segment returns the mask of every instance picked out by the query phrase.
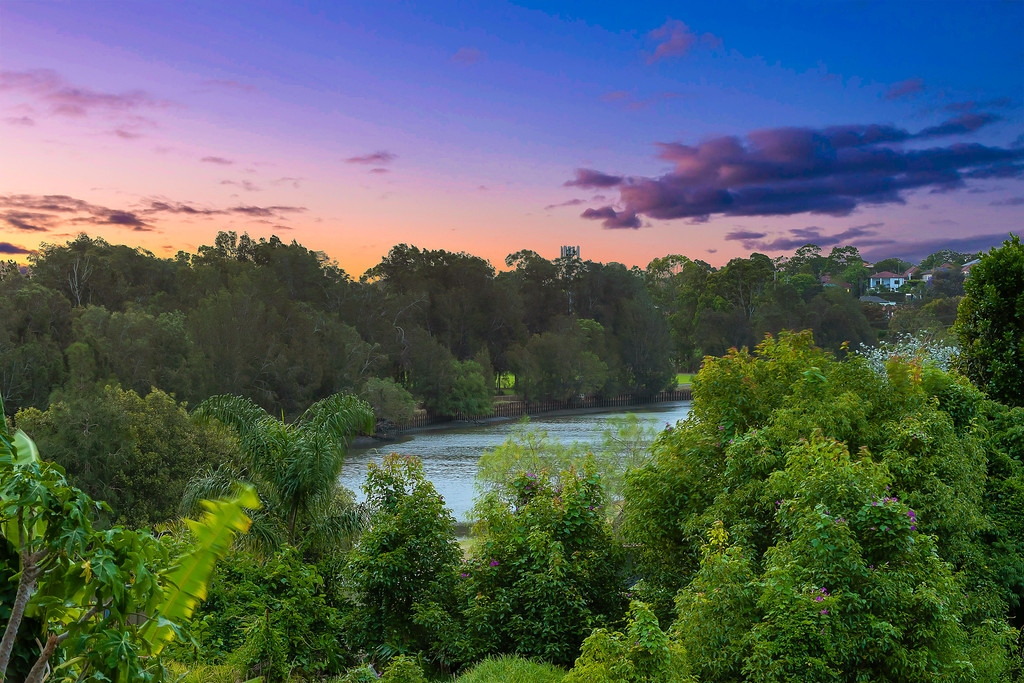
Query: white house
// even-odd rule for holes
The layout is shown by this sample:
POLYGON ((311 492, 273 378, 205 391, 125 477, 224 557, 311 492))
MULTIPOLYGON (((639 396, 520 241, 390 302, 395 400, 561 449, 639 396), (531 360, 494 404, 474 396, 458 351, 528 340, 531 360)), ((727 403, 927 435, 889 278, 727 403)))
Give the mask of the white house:
POLYGON ((869 288, 883 288, 891 291, 895 291, 907 281, 907 276, 898 274, 887 271, 883 271, 870 276, 869 288))

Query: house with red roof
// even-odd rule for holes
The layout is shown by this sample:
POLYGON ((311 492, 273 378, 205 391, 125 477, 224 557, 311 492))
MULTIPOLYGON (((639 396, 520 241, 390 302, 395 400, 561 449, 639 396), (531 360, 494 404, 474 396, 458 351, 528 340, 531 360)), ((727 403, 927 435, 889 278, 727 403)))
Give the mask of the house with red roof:
POLYGON ((869 287, 873 289, 887 289, 891 291, 895 291, 905 283, 908 278, 902 274, 898 274, 888 271, 884 271, 871 275, 869 279, 869 287))

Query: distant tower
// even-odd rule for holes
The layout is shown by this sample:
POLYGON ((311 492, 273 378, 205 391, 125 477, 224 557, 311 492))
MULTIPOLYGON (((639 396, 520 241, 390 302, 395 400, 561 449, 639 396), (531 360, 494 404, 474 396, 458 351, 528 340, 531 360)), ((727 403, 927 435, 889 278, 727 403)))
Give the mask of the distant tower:
POLYGON ((580 259, 580 246, 561 246, 560 254, 561 258, 573 258, 580 259))

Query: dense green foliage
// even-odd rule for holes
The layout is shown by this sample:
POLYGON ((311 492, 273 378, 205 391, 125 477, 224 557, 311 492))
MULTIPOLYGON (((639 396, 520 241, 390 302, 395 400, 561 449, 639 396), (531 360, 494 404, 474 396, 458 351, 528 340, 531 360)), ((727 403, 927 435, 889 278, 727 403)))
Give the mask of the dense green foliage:
POLYGON ((184 408, 162 391, 155 389, 143 398, 131 390, 110 386, 76 393, 69 392, 42 411, 30 407, 17 414, 17 425, 32 435, 47 456, 65 468, 72 483, 94 498, 109 503, 115 523, 139 527, 176 519, 187 481, 200 469, 217 466, 230 460, 237 447, 235 438, 228 432, 192 422, 184 408))
POLYGON ((455 598, 456 573, 461 560, 461 551, 455 539, 454 519, 431 483, 424 478, 422 463, 414 458, 389 455, 379 466, 371 463, 364 488, 370 513, 368 528, 350 554, 344 577, 345 593, 350 604, 346 624, 346 639, 357 650, 385 660, 393 655, 429 652, 443 664, 449 664, 453 658, 446 650, 445 638, 450 637, 453 627, 452 613, 457 613, 455 598))
POLYGON ((617 618, 624 609, 624 580, 621 552, 606 518, 604 494, 598 474, 571 469, 556 474, 521 472, 511 477, 506 484, 486 492, 475 508, 481 535, 461 575, 460 588, 469 639, 468 649, 474 658, 487 653, 513 653, 568 665, 575 657, 579 646, 592 629, 617 618))
POLYGON ((966 294, 958 310, 956 326, 962 349, 962 361, 965 373, 991 397, 1009 405, 1024 406, 1024 246, 1017 235, 1013 235, 1001 247, 993 249, 972 268, 971 275, 964 284, 966 294))
POLYGON ((989 402, 969 384, 937 369, 893 359, 881 376, 856 357, 840 363, 813 346, 808 335, 785 335, 764 341, 754 353, 734 352, 720 359, 709 359, 695 381, 695 400, 690 419, 659 439, 654 460, 631 476, 626 498, 626 538, 638 546, 637 558, 645 580, 639 591, 657 604, 663 618, 670 618, 669 599, 678 592, 673 630, 699 680, 1005 680, 1019 663, 1012 648, 1017 634, 1004 620, 1024 595, 1018 528, 1005 526, 1024 479, 1019 442, 994 441, 983 415, 999 415, 998 433, 1015 438, 1021 425, 1005 406, 989 402))
POLYGON ((628 624, 624 632, 610 632, 606 629, 598 628, 583 642, 580 655, 570 673, 563 680, 567 683, 684 683, 694 680, 687 675, 685 654, 677 643, 670 640, 668 635, 662 631, 655 615, 644 603, 634 601, 630 606, 628 624))
MULTIPOLYGON (((802 246, 789 260, 756 254, 718 269, 677 255, 654 260, 646 270, 517 252, 501 274, 477 257, 399 245, 359 282, 301 245, 221 233, 213 246, 169 260, 84 237, 39 251, 29 279, 13 268, 0 269, 0 392, 8 390, 19 421, 80 485, 113 505, 100 505, 70 486, 59 466, 23 460, 28 438, 4 427, 0 461, 3 486, 0 618, 16 619, 11 675, 23 678, 52 637, 59 679, 102 674, 112 680, 161 680, 168 654, 186 680, 368 680, 773 681, 1009 681, 1019 677, 1024 562, 1024 407, 1015 407, 1014 359, 1021 355, 1019 240, 985 256, 968 278, 941 268, 892 319, 858 300, 870 272, 853 248, 802 246), (394 455, 369 469, 362 505, 336 482, 349 437, 425 414, 470 417, 487 414, 498 376, 531 401, 659 391, 709 353, 695 379, 692 416, 656 438, 628 420, 614 425, 603 443, 560 447, 527 428, 481 458, 474 534, 459 546, 451 516, 417 460, 394 455), (254 524, 244 543, 231 542, 249 522, 240 499, 207 505, 205 521, 162 525, 163 537, 121 528, 166 522, 203 499, 236 495, 241 481, 254 524), (969 379, 954 372, 942 344, 963 285, 968 289, 959 324, 969 379), (846 349, 898 331, 928 334, 856 355, 846 349), (190 416, 182 399, 200 403, 190 416), (161 653, 168 636, 184 636, 161 653)), ((939 253, 932 266, 965 261, 970 255, 939 253)))
POLYGON ((323 577, 316 566, 305 563, 295 549, 286 549, 261 560, 248 553, 234 551, 218 568, 212 582, 209 599, 201 605, 191 625, 191 633, 197 644, 196 649, 183 647, 172 652, 180 661, 225 664, 246 677, 261 675, 272 681, 285 680, 290 673, 311 675, 341 670, 351 659, 338 645, 337 639, 342 630, 342 613, 332 605, 325 594, 323 577))
POLYGON ((4 565, 2 573, 18 583, 0 646, 0 679, 20 675, 26 683, 38 683, 48 677, 61 681, 100 680, 123 682, 170 680, 159 656, 168 640, 185 635, 181 628, 204 595, 214 563, 226 552, 236 534, 246 532, 249 522, 242 508, 259 506, 252 490, 242 490, 233 500, 206 504, 207 511, 200 522, 189 520, 188 538, 157 538, 149 533, 115 527, 102 532, 94 529, 91 516, 103 506, 69 485, 60 466, 39 460, 34 444, 22 431, 11 433, 4 422, 0 424, 0 534, 7 558, 13 549, 14 566, 4 565), (32 628, 33 645, 19 633, 23 627, 32 628), (13 647, 21 650, 11 669, 13 647))

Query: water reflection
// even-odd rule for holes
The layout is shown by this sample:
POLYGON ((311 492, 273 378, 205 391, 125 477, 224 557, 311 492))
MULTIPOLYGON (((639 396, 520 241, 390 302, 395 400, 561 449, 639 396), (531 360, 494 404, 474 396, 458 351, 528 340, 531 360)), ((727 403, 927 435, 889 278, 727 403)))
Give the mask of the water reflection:
MULTIPOLYGON (((474 483, 477 461, 484 450, 497 446, 505 441, 516 427, 516 422, 512 421, 447 430, 417 433, 397 442, 391 442, 376 448, 352 449, 341 472, 341 482, 362 496, 360 488, 365 477, 366 467, 369 462, 379 462, 385 454, 393 452, 417 456, 423 460, 425 473, 444 498, 458 520, 464 520, 476 494, 474 483)), ((594 443, 600 442, 603 430, 607 428, 610 419, 624 415, 623 411, 564 416, 538 416, 531 418, 531 426, 547 431, 551 439, 563 443, 579 442, 594 443)), ((642 420, 660 429, 684 418, 689 411, 689 403, 680 402, 638 407, 630 410, 642 420)))

